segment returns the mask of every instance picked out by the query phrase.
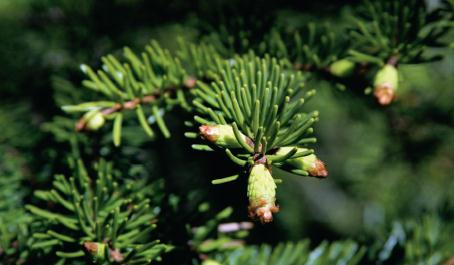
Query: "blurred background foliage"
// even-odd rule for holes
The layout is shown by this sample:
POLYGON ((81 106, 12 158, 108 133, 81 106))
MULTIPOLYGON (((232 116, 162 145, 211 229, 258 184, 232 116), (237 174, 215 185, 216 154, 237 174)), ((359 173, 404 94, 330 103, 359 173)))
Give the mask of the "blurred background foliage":
MULTIPOLYGON (((125 128, 122 148, 112 147, 110 135, 101 133, 77 134, 74 130, 74 118, 64 114, 59 107, 89 99, 93 96, 79 88, 82 76, 79 66, 83 63, 96 67, 100 65, 99 58, 108 53, 117 54, 125 44, 135 49, 143 46, 151 39, 157 39, 162 46, 172 50, 177 46, 176 39, 180 37, 187 41, 201 40, 231 44, 228 54, 258 44, 270 26, 300 28, 309 22, 326 23, 335 34, 346 26, 359 1, 319 1, 308 3, 301 1, 228 1, 64 0, 0 0, 0 241, 9 242, 8 234, 27 229, 12 221, 29 219, 22 205, 36 202, 32 195, 33 190, 50 188, 54 173, 68 174, 66 158, 70 155, 80 157, 91 164, 101 157, 114 162, 116 168, 128 176, 154 181, 164 178, 164 190, 158 226, 159 236, 167 243, 183 247, 191 237, 184 225, 199 226, 228 206, 243 210, 234 211, 229 221, 246 221, 246 201, 238 185, 211 186, 210 182, 218 171, 227 176, 234 171, 234 165, 221 154, 208 155, 191 150, 190 141, 184 138, 183 122, 190 116, 179 109, 170 112, 167 122, 174 132, 170 140, 150 141, 134 122, 125 128), (249 41, 222 39, 235 32, 249 41), (201 207, 203 202, 209 202, 210 207, 201 207)), ((284 206, 273 224, 254 227, 246 241, 252 244, 269 243, 273 245, 283 241, 310 238, 314 247, 325 240, 352 239, 369 247, 365 261, 378 258, 384 264, 437 264, 454 256, 454 239, 448 237, 454 226, 454 49, 445 48, 433 50, 445 58, 432 64, 400 65, 401 85, 397 103, 385 108, 380 107, 355 87, 341 91, 330 83, 311 78, 306 86, 317 89, 317 95, 307 108, 320 110, 320 121, 316 126, 318 154, 328 166, 330 175, 326 181, 288 177, 279 188, 278 202, 284 206)), ((188 264, 197 256, 178 247, 162 260, 166 264, 188 264)), ((0 244, 0 256, 8 247, 8 243, 0 244)), ((444 40, 453 44, 453 31, 444 40)), ((430 5, 437 5, 438 1, 430 1, 430 5)), ((19 250, 17 257, 25 254, 19 250)))

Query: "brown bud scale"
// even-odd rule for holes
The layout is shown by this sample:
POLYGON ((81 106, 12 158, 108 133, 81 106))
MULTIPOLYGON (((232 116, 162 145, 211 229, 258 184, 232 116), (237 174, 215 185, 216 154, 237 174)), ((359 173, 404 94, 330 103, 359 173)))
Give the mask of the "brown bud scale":
POLYGON ((251 218, 255 218, 259 219, 262 223, 267 223, 272 222, 273 218, 273 213, 277 213, 279 210, 279 206, 273 205, 268 204, 266 200, 265 199, 261 199, 259 203, 257 204, 250 205, 248 208, 249 217, 251 218))
POLYGON ((98 249, 98 244, 94 242, 85 242, 84 245, 85 248, 88 252, 93 253, 97 253, 98 249))
POLYGON ((393 87, 388 83, 384 83, 384 84, 375 87, 374 91, 374 95, 377 99, 379 104, 385 106, 383 105, 388 105, 392 102, 395 97, 395 92, 393 87))
POLYGON ((203 125, 199 127, 199 132, 201 137, 213 143, 215 143, 219 137, 219 129, 215 126, 203 125))
POLYGON ((109 254, 112 259, 116 262, 122 262, 124 258, 120 251, 117 249, 110 249, 109 254))
POLYGON ((328 176, 328 172, 324 162, 317 158, 314 163, 312 168, 308 171, 310 175, 315 177, 324 178, 328 176))

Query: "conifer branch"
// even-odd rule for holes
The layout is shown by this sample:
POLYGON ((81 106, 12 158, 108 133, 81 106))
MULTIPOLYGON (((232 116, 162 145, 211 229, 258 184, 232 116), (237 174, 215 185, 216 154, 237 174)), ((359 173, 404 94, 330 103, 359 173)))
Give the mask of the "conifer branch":
POLYGON ((156 215, 150 207, 150 191, 155 189, 150 185, 144 185, 143 181, 131 181, 120 184, 114 179, 111 164, 101 161, 96 166, 97 177, 93 178, 89 176, 85 167, 80 160, 73 161, 74 177, 56 176, 51 191, 36 191, 35 196, 39 199, 47 202, 51 209, 45 209, 32 205, 25 206, 40 225, 34 233, 31 248, 61 262, 67 259, 87 259, 96 264, 148 264, 165 252, 171 249, 171 246, 163 244, 158 240, 152 240, 150 234, 156 227, 156 215))
MULTIPOLYGON (((158 91, 151 94, 145 95, 140 98, 136 98, 126 101, 122 103, 114 103, 113 107, 108 107, 102 108, 98 110, 104 117, 106 117, 115 113, 127 110, 131 110, 135 109, 139 105, 143 105, 152 104, 163 97, 169 97, 176 94, 177 87, 169 87, 164 89, 162 91, 158 91)), ((87 117, 81 117, 76 123, 75 128, 78 132, 82 131, 86 129, 87 121, 87 117)), ((188 90, 192 89, 196 83, 196 78, 188 78, 184 83, 182 87, 188 90)))
POLYGON ((271 166, 282 167, 283 164, 312 176, 321 177, 327 177, 327 172, 325 166, 312 152, 304 148, 309 143, 315 142, 315 138, 308 137, 313 131, 312 126, 318 119, 318 111, 306 113, 304 109, 305 102, 315 94, 315 90, 303 91, 303 78, 300 72, 294 72, 285 65, 279 64, 276 59, 267 57, 262 59, 248 55, 243 57, 236 57, 219 65, 219 77, 209 85, 201 83, 194 89, 193 93, 200 96, 194 99, 193 104, 196 112, 204 117, 195 116, 194 121, 200 123, 199 132, 200 136, 208 145, 223 149, 231 160, 242 167, 249 176, 248 186, 249 208, 249 215, 264 223, 272 221, 272 214, 277 212, 280 208, 275 204, 276 196, 276 182, 271 173, 271 166))
MULTIPOLYGON (((170 133, 166 126, 161 114, 157 115, 159 107, 167 108, 179 105, 186 109, 190 108, 186 98, 189 90, 194 87, 197 80, 205 81, 211 79, 217 74, 213 72, 214 63, 221 58, 211 46, 187 44, 180 40, 180 49, 173 54, 163 49, 154 40, 146 48, 140 57, 136 55, 128 48, 123 49, 126 62, 122 63, 112 55, 108 55, 102 58, 103 69, 95 72, 85 64, 80 67, 90 79, 83 81, 83 85, 87 88, 102 94, 108 100, 88 102, 77 105, 61 107, 68 112, 86 112, 84 116, 79 119, 75 126, 77 131, 90 130, 97 130, 102 127, 107 119, 118 116, 124 110, 136 110, 138 119, 144 130, 150 136, 154 136, 153 130, 150 126, 142 105, 150 105, 153 111, 152 115, 157 122, 159 128, 166 138, 170 137, 170 133)), ((121 138, 121 123, 117 122, 114 131, 114 144, 119 146, 121 138)), ((118 122, 122 118, 115 118, 118 122)))
POLYGON ((340 241, 331 243, 323 242, 314 249, 309 249, 309 240, 294 242, 281 243, 273 248, 268 245, 242 247, 232 251, 220 254, 210 259, 205 260, 201 265, 251 265, 255 264, 272 265, 283 264, 287 265, 294 264, 334 264, 343 263, 351 265, 360 264, 366 252, 366 247, 360 247, 357 243, 350 241, 340 241))

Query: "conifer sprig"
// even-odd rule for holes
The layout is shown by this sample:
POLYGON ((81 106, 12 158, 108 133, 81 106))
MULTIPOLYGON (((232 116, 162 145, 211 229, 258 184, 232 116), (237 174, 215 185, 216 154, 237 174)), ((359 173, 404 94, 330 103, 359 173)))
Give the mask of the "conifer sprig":
MULTIPOLYGON (((313 159, 313 150, 305 148, 309 143, 314 143, 316 139, 310 136, 313 131, 312 126, 318 119, 318 111, 308 113, 304 111, 305 101, 314 95, 314 90, 304 91, 303 86, 304 79, 301 72, 297 72, 285 68, 274 58, 266 57, 262 59, 250 55, 243 58, 239 57, 226 61, 218 61, 219 76, 212 84, 198 83, 197 88, 192 91, 195 96, 193 102, 194 108, 199 114, 194 117, 195 121, 200 124, 199 134, 209 145, 194 145, 194 149, 211 150, 216 146, 224 150, 227 155, 232 161, 246 169, 249 174, 248 189, 249 205, 249 216, 258 218, 263 222, 270 222, 273 214, 279 210, 275 203, 276 180, 271 175, 271 166, 281 167, 285 164, 293 169, 293 173, 305 176, 309 175, 326 177, 327 173, 323 163, 317 159, 313 159), (301 163, 292 163, 296 160, 301 160, 301 163), (318 167, 318 171, 311 170, 318 167)), ((215 180, 213 184, 218 184, 236 180, 241 174, 215 180)), ((186 136, 195 137, 191 132, 186 136)))
POLYGON ((422 63, 440 59, 440 56, 426 57, 425 51, 430 47, 441 47, 446 45, 441 42, 441 36, 442 38, 453 25, 446 20, 441 8, 430 12, 423 0, 391 1, 390 0, 384 1, 368 0, 359 9, 355 18, 356 27, 350 31, 353 47, 350 51, 350 55, 358 61, 379 64, 387 63, 391 60, 393 65, 400 63, 422 63))
POLYGON ((421 218, 402 221, 397 221, 393 223, 389 233, 384 237, 376 242, 374 246, 370 247, 371 255, 375 256, 378 262, 384 263, 392 260, 401 264, 450 264, 454 261, 453 256, 454 247, 450 236, 454 228, 452 224, 444 221, 436 214, 426 214, 421 218), (403 253, 400 257, 396 257, 396 253, 403 253))
POLYGON ((148 115, 152 116, 162 133, 167 139, 171 135, 162 116, 167 109, 177 105, 188 108, 185 90, 193 88, 198 78, 209 78, 213 76, 211 63, 220 56, 208 45, 198 46, 181 42, 180 48, 176 53, 176 57, 167 50, 161 48, 157 42, 152 41, 139 56, 130 49, 125 47, 123 54, 124 61, 118 59, 111 54, 101 58, 103 65, 102 69, 95 71, 87 65, 80 66, 82 70, 89 78, 82 82, 83 86, 102 95, 98 101, 86 102, 72 106, 63 106, 63 110, 70 112, 83 112, 87 113, 76 123, 76 130, 96 130, 103 126, 107 119, 114 119, 113 133, 115 146, 120 144, 123 119, 122 110, 135 110, 138 121, 149 136, 154 137, 154 132, 148 119, 148 115), (148 107, 151 111, 147 111, 148 107))
POLYGON ((274 28, 264 40, 260 48, 262 53, 268 53, 273 56, 287 60, 295 69, 304 71, 315 72, 329 72, 329 67, 332 63, 345 57, 348 46, 348 41, 340 36, 336 36, 334 32, 329 30, 327 25, 320 25, 313 23, 309 23, 300 30, 285 31, 274 28))
MULTIPOLYGON (((269 58, 261 59, 257 58, 251 59, 238 58, 220 63, 220 78, 209 85, 200 83, 193 92, 197 96, 193 103, 200 116, 195 115, 195 121, 201 124, 202 137, 210 125, 226 125, 231 126, 233 134, 237 142, 223 146, 230 152, 234 149, 238 148, 242 154, 235 161, 240 161, 244 165, 248 162, 259 159, 258 155, 274 155, 278 147, 289 146, 302 146, 317 141, 312 137, 308 137, 312 132, 312 125, 318 120, 318 111, 304 113, 304 103, 315 94, 314 90, 303 92, 303 77, 301 73, 287 71, 274 59, 269 58)), ((299 154, 294 153, 286 157, 276 155, 268 157, 269 161, 283 162, 287 159, 307 155, 311 153, 299 154)))
POLYGON ((26 194, 25 190, 21 185, 24 180, 23 169, 25 161, 17 151, 0 146, 0 264, 13 264, 13 261, 22 262, 28 258, 29 252, 27 244, 29 233, 29 226, 32 220, 31 216, 25 212, 23 205, 23 201, 26 194))
POLYGON ((199 83, 192 93, 196 96, 193 102, 196 110, 200 115, 195 115, 195 121, 201 124, 200 129, 201 136, 213 143, 224 148, 233 161, 241 165, 252 164, 256 161, 265 158, 269 164, 284 162, 289 159, 309 155, 313 151, 307 150, 297 154, 296 146, 304 146, 317 140, 309 135, 313 132, 312 126, 318 119, 318 111, 308 113, 304 112, 304 103, 315 94, 314 90, 303 91, 303 74, 284 69, 274 58, 242 58, 238 57, 233 60, 219 62, 219 79, 209 85, 204 83, 199 83), (279 147, 295 146, 294 150, 285 155, 275 155, 279 147))
POLYGON ((312 251, 309 247, 309 240, 294 243, 290 242, 278 244, 274 249, 268 245, 243 247, 230 252, 223 253, 216 255, 213 259, 203 262, 202 265, 254 265, 252 264, 275 265, 279 264, 283 265, 304 264, 322 265, 327 264, 342 264, 355 265, 360 263, 366 251, 365 247, 360 247, 357 243, 350 241, 342 241, 330 243, 323 242, 312 251))
POLYGON ((68 178, 62 175, 57 175, 53 183, 53 188, 48 191, 35 191, 35 197, 53 206, 51 210, 32 205, 25 206, 36 218, 40 225, 33 235, 34 241, 30 247, 57 259, 58 264, 64 264, 66 260, 90 260, 97 264, 149 264, 152 260, 159 259, 160 254, 170 249, 170 246, 163 244, 152 238, 152 232, 156 226, 157 217, 155 209, 151 207, 149 196, 157 188, 150 185, 146 185, 141 181, 130 181, 120 184, 114 178, 111 164, 100 161, 96 168, 97 174, 96 178, 90 177, 81 161, 77 159, 74 166, 74 176, 68 178))

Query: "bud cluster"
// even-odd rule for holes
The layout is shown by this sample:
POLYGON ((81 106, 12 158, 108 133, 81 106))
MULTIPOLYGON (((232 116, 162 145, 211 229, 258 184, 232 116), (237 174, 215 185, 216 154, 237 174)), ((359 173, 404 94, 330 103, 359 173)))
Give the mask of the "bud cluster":
MULTIPOLYGON (((273 214, 278 212, 279 208, 276 204, 276 182, 272 175, 270 166, 273 162, 267 158, 267 155, 258 150, 249 162, 247 194, 249 201, 248 213, 251 218, 255 218, 259 220, 263 223, 267 223, 273 221, 273 214)), ((315 154, 311 154, 307 148, 289 146, 279 148, 274 152, 272 156, 277 157, 288 157, 282 160, 282 162, 293 167, 295 171, 299 172, 303 175, 308 175, 314 177, 323 178, 327 177, 328 172, 324 164, 315 154), (291 154, 300 154, 305 153, 307 155, 292 158, 291 154)), ((240 144, 233 128, 229 125, 203 125, 199 127, 199 134, 201 138, 217 146, 225 148, 242 148, 240 144)), ((239 136, 243 138, 244 142, 254 148, 254 142, 244 134, 240 133, 239 136)))

